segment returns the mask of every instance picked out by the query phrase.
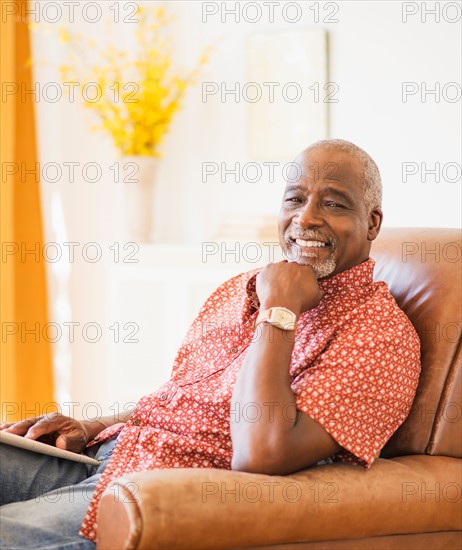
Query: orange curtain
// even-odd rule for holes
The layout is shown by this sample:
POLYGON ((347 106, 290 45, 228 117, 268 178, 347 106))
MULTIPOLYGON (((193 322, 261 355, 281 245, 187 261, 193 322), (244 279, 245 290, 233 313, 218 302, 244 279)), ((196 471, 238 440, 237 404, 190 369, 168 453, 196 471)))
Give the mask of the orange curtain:
POLYGON ((2 83, 0 163, 2 175, 1 188, 1 232, 2 250, 1 273, 1 347, 0 388, 2 421, 9 421, 53 410, 53 382, 50 344, 43 336, 43 328, 47 322, 46 272, 42 254, 43 240, 39 185, 34 174, 25 172, 35 168, 38 161, 35 134, 34 97, 30 94, 21 94, 21 90, 33 88, 32 73, 28 63, 31 56, 28 23, 20 16, 26 12, 27 0, 14 2, 9 1, 10 14, 3 13, 1 23, 1 79, 2 83))

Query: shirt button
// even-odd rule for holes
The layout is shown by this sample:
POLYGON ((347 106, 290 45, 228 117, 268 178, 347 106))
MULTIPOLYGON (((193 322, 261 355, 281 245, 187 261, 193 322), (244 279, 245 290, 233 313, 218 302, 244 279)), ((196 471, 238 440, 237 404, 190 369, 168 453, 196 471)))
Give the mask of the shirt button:
POLYGON ((138 419, 135 419, 133 422, 134 425, 139 426, 141 423, 142 422, 138 419))
POLYGON ((237 347, 232 347, 231 350, 232 353, 237 353, 238 349, 237 347))
POLYGON ((202 374, 199 373, 195 375, 195 379, 200 379, 202 378, 202 374))
POLYGON ((161 396, 161 400, 166 400, 168 396, 167 394, 162 394, 161 396))

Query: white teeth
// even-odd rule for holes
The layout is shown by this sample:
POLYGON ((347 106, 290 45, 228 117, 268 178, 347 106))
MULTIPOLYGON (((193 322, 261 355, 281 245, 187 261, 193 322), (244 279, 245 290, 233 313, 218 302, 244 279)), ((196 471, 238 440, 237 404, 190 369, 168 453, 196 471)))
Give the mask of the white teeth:
POLYGON ((327 246, 326 243, 318 241, 305 240, 301 239, 295 239, 296 244, 303 247, 323 247, 327 246))

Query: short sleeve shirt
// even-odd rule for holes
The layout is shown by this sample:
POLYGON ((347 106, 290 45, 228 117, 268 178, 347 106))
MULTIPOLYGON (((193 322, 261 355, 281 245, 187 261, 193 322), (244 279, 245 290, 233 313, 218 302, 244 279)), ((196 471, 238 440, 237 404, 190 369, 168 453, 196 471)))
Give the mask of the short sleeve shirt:
MULTIPOLYGON (((369 259, 359 265, 318 283, 325 293, 317 307, 302 314, 298 321, 290 366, 291 384, 298 409, 312 417, 338 442, 342 449, 333 459, 354 462, 369 468, 387 441, 408 415, 415 394, 420 371, 420 343, 413 326, 399 307, 384 282, 373 282, 374 261, 369 259)), ((221 285, 209 298, 199 312, 176 356, 170 380, 153 393, 142 398, 127 423, 115 425, 103 431, 90 445, 118 434, 118 442, 95 490, 80 533, 91 540, 96 540, 96 512, 99 499, 111 480, 130 472, 167 468, 231 468, 232 446, 230 431, 230 416, 244 413, 231 408, 232 389, 248 348, 256 334, 255 322, 258 311, 258 299, 255 292, 257 269, 233 278, 221 285)))

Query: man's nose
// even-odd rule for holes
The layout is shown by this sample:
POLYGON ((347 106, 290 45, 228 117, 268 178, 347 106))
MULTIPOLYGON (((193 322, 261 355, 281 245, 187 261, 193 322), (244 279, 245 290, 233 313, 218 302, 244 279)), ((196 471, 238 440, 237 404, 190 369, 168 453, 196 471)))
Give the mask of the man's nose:
POLYGON ((318 206, 315 200, 309 200, 300 210, 293 219, 293 221, 303 228, 315 227, 319 227, 323 224, 323 220, 318 206))

